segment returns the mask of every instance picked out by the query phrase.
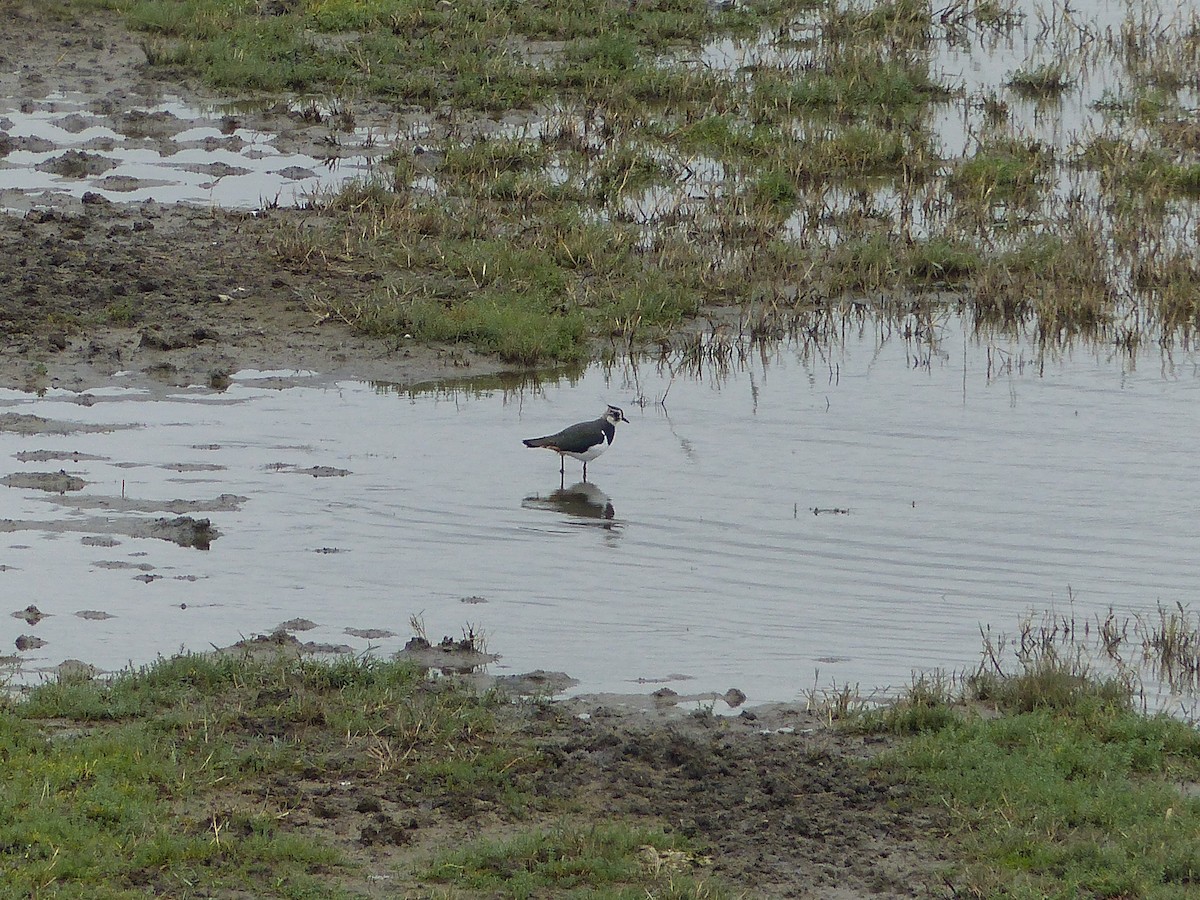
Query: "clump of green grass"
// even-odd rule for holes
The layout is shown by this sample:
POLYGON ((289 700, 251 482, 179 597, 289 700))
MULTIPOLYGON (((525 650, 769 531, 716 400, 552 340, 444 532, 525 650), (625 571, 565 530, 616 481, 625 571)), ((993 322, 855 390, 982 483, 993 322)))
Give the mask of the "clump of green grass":
POLYGON ((969 14, 981 28, 997 31, 1004 31, 1013 29, 1022 18, 1022 14, 1016 10, 1015 5, 1011 0, 975 0, 969 6, 969 14))
POLYGON ((909 688, 895 701, 876 708, 866 710, 857 722, 852 723, 852 727, 868 731, 884 731, 896 734, 910 735, 928 731, 938 731, 951 725, 958 720, 960 713, 955 707, 960 699, 954 679, 944 674, 935 672, 915 675, 909 688))
POLYGON ((798 197, 798 190, 796 184, 786 173, 776 170, 766 170, 749 185, 748 194, 750 203, 755 206, 772 208, 782 211, 789 209, 794 205, 798 197))
MULTIPOLYGON (((1200 855, 1191 836, 1200 824, 1200 799, 1179 790, 1178 784, 1200 780, 1200 732, 1175 718, 1143 715, 1133 710, 1133 687, 1126 676, 1094 670, 1086 661, 1080 633, 1069 622, 1065 628, 1026 628, 1015 646, 1019 666, 1013 673, 989 642, 980 671, 956 682, 929 676, 919 678, 897 704, 867 713, 853 725, 912 735, 872 763, 878 772, 906 779, 932 802, 950 807, 955 838, 967 853, 966 863, 947 877, 955 892, 968 896, 1125 897, 1182 896, 1200 876, 1200 855)), ((1106 642, 1113 633, 1111 627, 1098 629, 1097 638, 1106 642)), ((1181 630, 1177 620, 1159 631, 1171 635, 1181 630)))
POLYGON ((907 252, 907 264, 909 276, 916 284, 961 284, 976 273, 982 264, 981 255, 975 247, 961 238, 939 235, 923 241, 914 242, 907 252))
POLYGON ((1027 201, 1035 190, 1046 182, 1054 162, 1053 153, 1036 141, 1012 139, 998 139, 983 142, 974 155, 962 161, 949 176, 949 187, 965 203, 978 203, 986 205, 1000 202, 1027 201))
POLYGON ((756 117, 784 121, 792 117, 822 113, 848 119, 879 119, 883 117, 912 121, 925 105, 949 96, 947 89, 932 78, 927 63, 891 58, 856 47, 831 56, 820 69, 764 71, 753 81, 751 101, 756 117))
POLYGON ((404 333, 416 340, 429 343, 465 343, 496 354, 506 361, 527 365, 556 361, 580 360, 588 355, 587 332, 582 314, 577 311, 554 315, 546 303, 525 295, 488 290, 479 296, 455 300, 428 298, 406 298, 396 294, 376 299, 361 311, 354 324, 367 333, 385 336, 404 333))
POLYGON ((1059 64, 1046 64, 1030 68, 1017 70, 1010 76, 1007 85, 1021 96, 1035 98, 1046 98, 1059 97, 1069 89, 1073 83, 1059 64))
POLYGON ((427 872, 430 879, 496 897, 519 898, 554 895, 566 896, 585 887, 604 896, 639 896, 681 898, 722 898, 734 896, 719 885, 693 874, 705 864, 680 838, 656 828, 622 824, 581 827, 564 826, 547 831, 532 831, 504 841, 484 841, 439 855, 427 872))
POLYGON ((764 158, 776 152, 784 139, 776 129, 763 125, 752 125, 741 122, 733 115, 709 115, 687 124, 677 132, 678 145, 684 150, 695 153, 703 153, 715 159, 736 160, 759 157, 764 158))
POLYGON ((827 34, 838 38, 861 40, 866 37, 888 41, 911 47, 921 47, 928 43, 932 36, 933 14, 929 0, 884 0, 874 4, 829 5, 824 25, 827 34))
POLYGON ((520 804, 518 780, 537 755, 522 747, 493 743, 496 721, 489 701, 448 685, 432 685, 408 664, 346 659, 326 665, 276 656, 183 656, 99 682, 77 676, 37 687, 23 700, 0 704, 0 752, 5 764, 5 790, 0 793, 0 868, 12 896, 133 896, 145 893, 190 894, 198 882, 210 891, 250 891, 261 896, 344 896, 338 884, 347 863, 336 849, 289 826, 288 811, 300 799, 290 789, 275 798, 258 790, 265 776, 282 783, 303 781, 306 770, 358 780, 387 773, 437 794, 459 793, 520 804), (346 771, 354 746, 359 761, 372 759, 370 771, 346 771))
POLYGON ((1072 714, 1042 708, 997 719, 967 718, 936 731, 921 732, 886 759, 886 764, 898 766, 924 789, 947 800, 957 822, 957 831, 974 860, 955 881, 957 890, 980 896, 1167 896, 1200 878, 1200 857, 1190 836, 1200 823, 1200 802, 1181 794, 1172 780, 1200 776, 1200 738, 1182 722, 1108 709, 1072 714))

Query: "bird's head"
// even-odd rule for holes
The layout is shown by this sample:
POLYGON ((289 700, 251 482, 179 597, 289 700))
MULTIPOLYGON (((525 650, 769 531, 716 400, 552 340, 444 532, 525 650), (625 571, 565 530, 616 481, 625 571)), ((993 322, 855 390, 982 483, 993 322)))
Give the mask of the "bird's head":
POLYGON ((629 421, 625 416, 623 412, 619 407, 608 405, 604 417, 607 421, 614 425, 618 422, 624 422, 628 423, 629 421))

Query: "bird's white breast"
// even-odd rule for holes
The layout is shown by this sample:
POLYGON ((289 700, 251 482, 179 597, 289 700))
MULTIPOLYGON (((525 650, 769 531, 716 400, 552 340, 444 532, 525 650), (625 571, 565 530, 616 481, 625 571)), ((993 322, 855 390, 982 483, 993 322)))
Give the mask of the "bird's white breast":
POLYGON ((593 460, 603 453, 608 448, 608 442, 603 440, 582 452, 576 452, 564 451, 566 455, 584 462, 589 462, 593 460))

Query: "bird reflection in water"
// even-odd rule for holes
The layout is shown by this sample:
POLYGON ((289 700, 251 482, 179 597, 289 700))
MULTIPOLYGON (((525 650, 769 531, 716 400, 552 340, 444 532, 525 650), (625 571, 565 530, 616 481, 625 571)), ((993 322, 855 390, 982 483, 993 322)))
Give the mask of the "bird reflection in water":
POLYGON ((522 503, 523 508, 552 510, 573 518, 599 521, 586 523, 608 528, 614 525, 615 509, 610 498, 594 484, 586 482, 578 482, 570 486, 557 489, 545 496, 537 494, 525 498, 522 503))

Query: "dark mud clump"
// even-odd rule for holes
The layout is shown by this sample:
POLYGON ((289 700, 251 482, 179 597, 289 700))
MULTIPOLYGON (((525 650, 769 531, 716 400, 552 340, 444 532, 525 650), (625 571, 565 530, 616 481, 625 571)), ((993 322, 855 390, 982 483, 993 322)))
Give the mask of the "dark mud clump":
POLYGON ((316 622, 303 618, 295 618, 282 623, 276 627, 275 633, 311 630, 318 627, 316 622))
POLYGON ((356 637, 368 640, 373 640, 389 638, 395 636, 395 632, 384 629, 363 629, 348 627, 344 629, 344 633, 356 637))
POLYGON ((323 465, 319 465, 302 468, 291 464, 281 463, 267 465, 268 471, 286 472, 311 476, 315 478, 332 477, 344 477, 351 474, 349 470, 323 465))
POLYGON ((13 488, 23 488, 40 490, 53 493, 63 494, 69 492, 82 490, 87 482, 83 479, 60 470, 56 473, 34 472, 12 474, 0 479, 0 484, 13 488))
POLYGON ((151 537, 171 541, 183 547, 192 547, 202 550, 209 550, 212 542, 220 536, 220 532, 213 527, 209 519, 194 519, 188 515, 174 518, 159 518, 137 530, 143 532, 133 535, 139 537, 151 537))
POLYGON ((411 661, 427 669, 437 670, 444 674, 468 674, 485 665, 499 659, 498 655, 486 652, 474 635, 467 635, 457 640, 447 636, 439 643, 435 645, 424 637, 418 636, 411 638, 402 650, 396 654, 396 658, 411 661))
POLYGON ((70 150, 34 166, 37 170, 47 172, 68 178, 81 178, 104 173, 118 164, 116 161, 99 155, 76 150, 70 150))
POLYGON ((92 546, 106 548, 111 548, 119 545, 121 542, 111 536, 103 535, 96 536, 92 535, 88 535, 81 538, 81 543, 86 546, 92 546))
POLYGON ((46 615, 39 610, 36 606, 31 604, 23 610, 16 611, 12 613, 12 617, 23 619, 28 625, 33 626, 38 624, 46 615))
POLYGON ((135 426, 98 425, 57 421, 30 414, 5 413, 0 415, 0 431, 29 435, 38 434, 48 434, 61 435, 81 433, 98 433, 109 432, 119 428, 137 427, 135 426))

